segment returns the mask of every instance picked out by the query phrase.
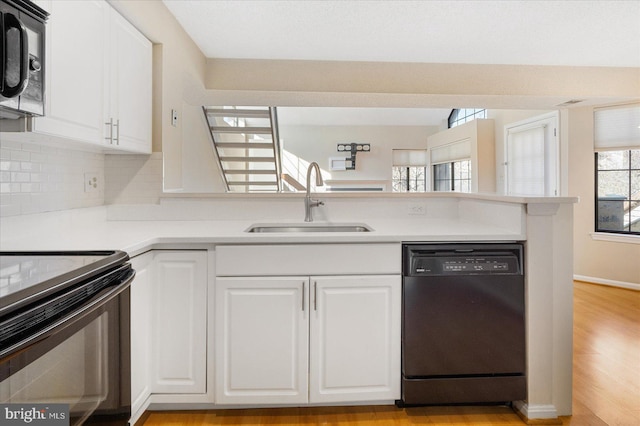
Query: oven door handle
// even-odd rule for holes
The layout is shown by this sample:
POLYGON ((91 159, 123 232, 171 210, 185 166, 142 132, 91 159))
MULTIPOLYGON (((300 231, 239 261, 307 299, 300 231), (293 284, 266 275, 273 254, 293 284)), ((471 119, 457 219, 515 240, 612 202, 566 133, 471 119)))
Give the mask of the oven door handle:
POLYGON ((4 41, 2 62, 3 66, 2 75, 2 89, 0 94, 6 98, 14 98, 21 95, 27 87, 28 81, 29 64, 28 37, 27 30, 18 17, 11 13, 3 13, 3 41, 4 41), (20 42, 19 75, 19 82, 13 86, 9 86, 7 81, 9 48, 8 44, 9 40, 8 33, 11 28, 18 30, 20 42))
POLYGON ((130 287, 132 281, 135 275, 135 271, 131 268, 129 272, 117 285, 106 288, 70 313, 52 323, 21 341, 1 350, 0 353, 0 358, 4 358, 21 351, 49 337, 81 320, 86 316, 99 309, 118 296, 123 292, 130 287))

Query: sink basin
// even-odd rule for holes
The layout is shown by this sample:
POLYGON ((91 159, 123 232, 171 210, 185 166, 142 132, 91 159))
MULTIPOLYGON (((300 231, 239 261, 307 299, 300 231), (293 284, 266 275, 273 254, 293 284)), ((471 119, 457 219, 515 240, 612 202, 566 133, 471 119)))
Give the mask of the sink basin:
POLYGON ((347 232, 351 233, 356 232, 372 232, 371 228, 364 224, 339 224, 317 223, 302 223, 300 224, 255 224, 249 227, 245 232, 254 233, 293 233, 326 232, 347 232))

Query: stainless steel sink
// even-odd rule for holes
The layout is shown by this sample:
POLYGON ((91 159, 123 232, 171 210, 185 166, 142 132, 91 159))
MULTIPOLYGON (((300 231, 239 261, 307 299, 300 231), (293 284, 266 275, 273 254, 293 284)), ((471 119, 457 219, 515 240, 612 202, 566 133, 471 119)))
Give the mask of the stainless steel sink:
POLYGON ((288 233, 331 232, 346 232, 350 233, 359 232, 369 232, 373 231, 370 227, 364 224, 339 224, 317 223, 306 223, 302 224, 256 224, 249 227, 245 232, 254 233, 288 233))

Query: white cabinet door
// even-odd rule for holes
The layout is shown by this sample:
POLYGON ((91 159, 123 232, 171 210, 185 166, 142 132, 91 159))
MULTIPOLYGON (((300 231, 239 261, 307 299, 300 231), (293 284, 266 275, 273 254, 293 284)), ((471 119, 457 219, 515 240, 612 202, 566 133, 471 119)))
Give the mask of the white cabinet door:
POLYGON ((131 403, 132 419, 140 416, 145 408, 144 404, 150 395, 150 372, 151 346, 152 326, 151 307, 153 286, 152 277, 152 264, 153 258, 152 251, 131 259, 131 264, 136 273, 135 278, 131 286, 131 403))
POLYGON ((145 37, 106 2, 101 0, 82 1, 57 0, 44 2, 51 15, 47 23, 46 66, 46 116, 33 119, 33 132, 72 141, 99 150, 150 154, 152 149, 152 44, 145 37))
POLYGON ((146 38, 117 12, 112 10, 110 16, 111 66, 110 81, 109 114, 105 121, 113 120, 113 143, 116 148, 132 152, 151 154, 152 111, 152 46, 150 41, 146 38))
POLYGON ((103 146, 106 128, 104 120, 109 69, 108 62, 108 11, 110 7, 105 1, 72 1, 56 0, 49 3, 47 8, 51 14, 46 26, 47 33, 45 66, 46 90, 46 117, 35 118, 33 122, 33 132, 62 137, 97 146, 103 146))
POLYGON ((310 330, 310 403, 386 400, 400 399, 401 280, 400 276, 347 276, 343 277, 311 277, 313 293, 310 330))
POLYGON ((308 277, 257 277, 253 278, 217 278, 216 283, 216 307, 215 311, 216 325, 216 403, 221 404, 287 404, 307 402, 308 378, 308 277))
POLYGON ((154 251, 153 298, 152 308, 153 328, 151 369, 152 373, 151 388, 152 393, 205 393, 206 389, 207 289, 207 251, 154 251))

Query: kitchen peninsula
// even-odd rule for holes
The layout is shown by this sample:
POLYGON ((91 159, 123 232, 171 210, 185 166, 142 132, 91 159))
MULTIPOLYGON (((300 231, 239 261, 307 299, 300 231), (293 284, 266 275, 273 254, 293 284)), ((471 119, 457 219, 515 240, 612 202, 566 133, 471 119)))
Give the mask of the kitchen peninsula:
MULTIPOLYGON (((158 319, 162 324, 146 323, 147 327, 162 327, 168 339, 146 342, 139 352, 153 357, 152 371, 138 376, 133 363, 132 383, 139 383, 132 396, 134 421, 147 409, 214 409, 230 403, 221 376, 220 327, 211 318, 220 319, 215 309, 221 306, 215 297, 217 284, 225 284, 232 262, 243 263, 229 254, 246 251, 255 268, 293 268, 285 274, 312 276, 363 274, 401 275, 401 242, 502 242, 517 241, 525 243, 525 284, 527 363, 527 399, 513 404, 528 419, 548 419, 571 414, 572 346, 572 227, 574 198, 547 198, 513 197, 485 194, 429 193, 419 195, 345 194, 323 194, 319 197, 326 203, 315 211, 315 222, 360 224, 371 228, 370 232, 321 232, 249 233, 245 231, 254 224, 302 223, 304 215, 303 199, 299 194, 236 196, 172 196, 163 198, 159 205, 120 205, 2 218, 0 247, 3 251, 120 249, 128 252, 141 280, 151 277, 149 292, 155 285, 174 292, 169 281, 173 270, 161 258, 179 258, 183 265, 192 253, 198 256, 192 279, 205 283, 188 294, 201 304, 191 312, 203 318, 200 324, 192 324, 176 315, 146 317, 158 319), (156 354, 169 351, 168 359, 176 359, 185 348, 170 341, 173 332, 180 339, 174 323, 194 327, 193 347, 188 350, 192 381, 168 377, 170 370, 156 354), (157 253, 162 274, 155 274, 141 261, 151 253, 157 253), (267 253, 262 264, 256 253, 267 253)), ((335 404, 362 402, 392 404, 398 396, 394 387, 386 396, 333 398, 335 404)), ((134 299, 132 315, 159 308, 166 300, 155 298, 153 303, 137 308, 134 299)), ((303 404, 313 403, 304 393, 303 404)))

